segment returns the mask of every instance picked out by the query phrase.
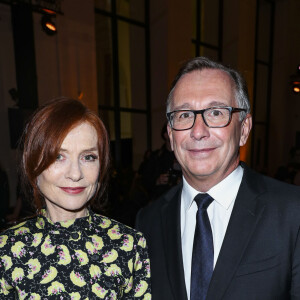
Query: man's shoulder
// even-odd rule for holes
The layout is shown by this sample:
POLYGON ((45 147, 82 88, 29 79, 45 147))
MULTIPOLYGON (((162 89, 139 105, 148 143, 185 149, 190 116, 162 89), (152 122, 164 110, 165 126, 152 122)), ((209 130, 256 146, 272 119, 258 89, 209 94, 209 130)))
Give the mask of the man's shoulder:
POLYGON ((266 185, 266 190, 268 194, 273 195, 271 196, 275 198, 273 199, 280 199, 286 203, 289 203, 294 202, 299 205, 300 205, 300 187, 289 183, 283 182, 273 178, 265 176, 264 178, 266 185))
POLYGON ((161 214, 164 209, 168 209, 169 206, 173 204, 177 201, 182 189, 182 185, 180 184, 178 185, 173 187, 168 191, 158 198, 158 199, 151 202, 146 206, 139 210, 139 211, 136 218, 136 226, 140 231, 140 226, 149 226, 151 224, 159 224, 157 223, 160 218, 161 214))
POLYGON ((161 208, 176 200, 178 196, 178 192, 181 192, 182 186, 181 184, 180 184, 173 187, 169 190, 163 194, 158 198, 157 199, 152 201, 146 206, 142 209, 143 211, 147 212, 156 211, 161 208))
POLYGON ((274 200, 279 199, 284 199, 284 201, 291 201, 293 198, 296 202, 300 200, 300 186, 293 185, 259 173, 248 167, 244 165, 245 171, 244 176, 242 181, 242 185, 247 185, 250 189, 255 190, 258 195, 265 195, 272 196, 274 200))

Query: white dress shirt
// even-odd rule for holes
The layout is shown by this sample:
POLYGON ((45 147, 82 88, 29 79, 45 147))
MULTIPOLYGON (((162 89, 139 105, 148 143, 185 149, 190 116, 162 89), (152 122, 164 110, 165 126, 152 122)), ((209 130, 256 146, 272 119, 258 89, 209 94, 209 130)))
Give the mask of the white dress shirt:
MULTIPOLYGON (((240 186, 243 174, 243 168, 239 165, 235 170, 219 183, 210 189, 207 193, 215 200, 210 205, 207 210, 212 230, 214 247, 214 267, 215 267, 231 214, 239 187, 240 186)), ((191 264, 192 257, 193 243, 196 223, 196 215, 198 208, 197 204, 193 200, 196 195, 200 192, 191 187, 183 176, 183 186, 181 198, 181 230, 182 250, 185 280, 188 298, 188 300, 190 299, 191 264)))

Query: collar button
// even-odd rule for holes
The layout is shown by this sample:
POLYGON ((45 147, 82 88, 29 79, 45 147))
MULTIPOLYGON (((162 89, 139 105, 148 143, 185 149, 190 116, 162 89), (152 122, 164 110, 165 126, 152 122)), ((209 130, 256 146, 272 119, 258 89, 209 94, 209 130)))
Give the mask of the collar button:
POLYGON ((101 257, 97 254, 93 254, 91 257, 92 260, 94 261, 98 261, 100 258, 101 257))
POLYGON ((72 233, 71 234, 72 239, 76 239, 75 240, 79 238, 79 234, 76 232, 72 233))

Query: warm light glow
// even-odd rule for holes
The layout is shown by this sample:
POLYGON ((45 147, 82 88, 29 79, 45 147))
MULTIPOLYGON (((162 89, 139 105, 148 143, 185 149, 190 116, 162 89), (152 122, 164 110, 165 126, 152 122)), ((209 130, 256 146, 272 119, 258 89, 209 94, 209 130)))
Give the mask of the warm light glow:
POLYGON ((46 14, 42 16, 41 23, 43 30, 49 35, 53 35, 57 33, 57 28, 55 22, 51 19, 55 18, 55 16, 47 14, 46 14))
POLYGON ((55 11, 49 9, 43 8, 42 10, 47 13, 53 15, 57 14, 55 12, 55 11))
POLYGON ((293 92, 297 94, 300 92, 300 81, 295 80, 292 82, 293 88, 293 92))
POLYGON ((54 10, 48 9, 47 8, 43 8, 43 11, 48 14, 51 15, 55 15, 56 14, 54 10))
POLYGON ((299 86, 295 86, 294 85, 293 90, 295 93, 299 93, 300 91, 300 87, 299 86))
POLYGON ((248 164, 252 163, 251 162, 250 159, 251 161, 251 151, 250 147, 251 145, 250 138, 249 136, 249 141, 244 146, 240 147, 240 160, 246 162, 248 164))
POLYGON ((82 100, 83 96, 83 92, 81 91, 79 91, 78 95, 78 99, 81 100, 82 100))
POLYGON ((45 24, 48 29, 54 31, 56 31, 56 26, 52 23, 48 22, 45 24))

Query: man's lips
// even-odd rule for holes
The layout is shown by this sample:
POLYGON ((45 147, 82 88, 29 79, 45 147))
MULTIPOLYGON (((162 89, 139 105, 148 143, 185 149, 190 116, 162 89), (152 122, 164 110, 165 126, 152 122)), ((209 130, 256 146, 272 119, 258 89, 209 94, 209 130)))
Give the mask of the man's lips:
POLYGON ((191 158, 199 159, 203 159, 211 157, 212 154, 216 148, 212 147, 208 147, 206 148, 192 148, 188 149, 188 152, 191 158))
POLYGON ((63 191, 69 194, 78 194, 85 190, 85 187, 60 187, 63 191))
POLYGON ((211 148, 201 148, 203 149, 193 148, 187 150, 194 153, 207 153, 212 151, 216 148, 212 147, 209 147, 211 148))

